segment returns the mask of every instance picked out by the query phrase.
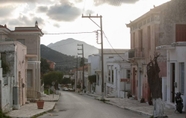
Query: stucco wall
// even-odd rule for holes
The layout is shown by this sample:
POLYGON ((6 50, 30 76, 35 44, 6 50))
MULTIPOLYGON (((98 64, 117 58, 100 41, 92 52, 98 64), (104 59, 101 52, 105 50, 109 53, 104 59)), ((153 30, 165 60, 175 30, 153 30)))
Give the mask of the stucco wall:
POLYGON ((37 58, 34 59, 37 59, 33 61, 40 61, 40 37, 38 35, 34 35, 33 33, 33 35, 27 34, 24 35, 10 35, 10 38, 16 40, 20 39, 24 39, 25 40, 25 44, 27 48, 27 54, 37 55, 37 58))
POLYGON ((165 10, 164 9, 161 13, 160 20, 160 31, 159 35, 158 46, 161 45, 171 44, 171 43, 175 42, 175 25, 178 24, 186 24, 186 9, 185 4, 186 6, 186 1, 184 0, 171 0, 171 2, 166 5, 165 10))

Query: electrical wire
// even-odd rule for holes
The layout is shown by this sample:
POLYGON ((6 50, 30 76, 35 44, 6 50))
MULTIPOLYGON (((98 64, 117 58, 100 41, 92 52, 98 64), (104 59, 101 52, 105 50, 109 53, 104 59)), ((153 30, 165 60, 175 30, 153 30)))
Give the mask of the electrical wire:
POLYGON ((119 54, 117 52, 113 47, 107 37, 104 31, 103 32, 104 36, 107 41, 111 47, 118 56, 124 60, 122 61, 128 61, 125 59, 119 54))
POLYGON ((69 34, 80 34, 91 33, 95 33, 95 31, 90 31, 92 32, 68 32, 56 33, 43 33, 46 35, 56 35, 69 34))

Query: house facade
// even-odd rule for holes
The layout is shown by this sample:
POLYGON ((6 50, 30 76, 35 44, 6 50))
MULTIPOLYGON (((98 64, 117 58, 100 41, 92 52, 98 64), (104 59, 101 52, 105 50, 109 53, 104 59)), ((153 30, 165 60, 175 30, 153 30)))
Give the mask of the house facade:
POLYGON ((40 89, 41 85, 40 78, 40 38, 43 34, 41 30, 42 29, 39 29, 37 21, 35 22, 35 26, 31 27, 15 27, 15 30, 11 31, 8 29, 6 25, 2 26, 1 24, 0 27, 2 34, 1 32, 1 37, 0 41, 2 42, 7 41, 18 41, 20 42, 27 47, 27 53, 26 57, 27 61, 27 75, 26 79, 27 95, 28 100, 35 99, 37 99, 40 95, 40 89))
POLYGON ((88 84, 87 91, 91 93, 95 93, 102 94, 100 93, 101 89, 99 86, 101 84, 100 79, 100 64, 101 66, 100 61, 100 55, 98 54, 91 54, 93 55, 89 55, 88 58, 88 74, 89 78, 91 76, 93 77, 94 76, 96 77, 96 81, 91 83, 92 82, 88 82, 88 84), (96 87, 97 86, 99 87, 96 87))
POLYGON ((166 54, 167 70, 167 74, 166 78, 162 84, 163 88, 162 95, 165 102, 174 106, 175 100, 175 93, 180 92, 182 93, 183 102, 184 104, 184 109, 182 110, 186 111, 186 83, 186 75, 185 70, 186 66, 186 57, 185 59, 186 53, 185 54, 186 44, 186 12, 185 14, 186 9, 185 7, 186 1, 182 0, 176 1, 177 0, 172 0, 172 1, 168 3, 163 12, 161 12, 160 23, 160 37, 158 41, 159 45, 157 48, 161 52, 165 50, 167 55, 166 54), (165 43, 169 41, 169 44, 165 43))
POLYGON ((75 91, 78 92, 82 90, 83 90, 83 79, 84 77, 84 82, 85 92, 87 89, 88 75, 88 67, 86 64, 84 67, 84 73, 83 71, 83 67, 80 67, 73 71, 73 76, 71 77, 75 79, 75 91))
MULTIPOLYGON (((155 7, 145 14, 133 21, 126 25, 130 28, 131 40, 131 49, 129 52, 129 59, 131 63, 131 85, 132 95, 134 98, 139 100, 143 98, 147 101, 151 98, 151 94, 148 83, 147 72, 147 68, 146 70, 147 65, 154 57, 157 53, 156 51, 156 47, 161 43, 159 41, 158 43, 160 32, 160 14, 167 4, 168 3, 166 3, 156 7, 155 7)), ((166 61, 164 60, 158 60, 161 72, 160 73, 160 77, 166 77, 166 61)), ((162 51, 161 54, 161 59, 166 58, 166 53, 162 51)))
MULTIPOLYGON (((110 49, 103 49, 103 62, 104 68, 103 72, 104 76, 104 81, 103 85, 104 85, 103 87, 104 95, 107 96, 107 92, 109 94, 110 93, 112 93, 112 89, 115 88, 113 85, 114 84, 116 85, 116 82, 111 85, 109 82, 107 85, 108 79, 108 69, 107 60, 111 57, 118 57, 118 55, 122 55, 128 50, 122 49, 114 49, 116 50, 110 49), (106 91, 110 91, 108 92, 106 91)), ((99 50, 99 55, 98 53, 97 58, 98 62, 95 62, 100 65, 98 67, 97 65, 94 71, 96 75, 96 80, 95 93, 101 95, 102 93, 102 78, 101 74, 102 76, 101 68, 102 70, 101 65, 102 61, 101 58, 101 50, 99 50)), ((95 64, 91 62, 91 65, 93 65, 95 64)), ((115 74, 117 75, 116 72, 115 74)))
MULTIPOLYGON (((122 98, 126 97, 127 94, 126 93, 130 92, 130 63, 127 61, 128 57, 127 52, 125 55, 123 51, 123 54, 111 56, 108 56, 110 57, 106 59, 107 70, 107 74, 106 79, 107 77, 106 84, 106 96, 109 97, 118 97, 122 98)), ((128 50, 123 50, 126 51, 128 50)))
POLYGON ((1 97, 0 101, 1 109, 5 112, 9 111, 13 109, 19 109, 20 107, 21 106, 25 104, 27 100, 26 93, 27 88, 26 87, 26 80, 27 72, 26 74, 27 66, 27 62, 26 57, 27 51, 26 46, 17 41, 5 41, 7 42, 2 42, 0 43, 1 63, 1 71, 0 88, 0 97, 1 97))

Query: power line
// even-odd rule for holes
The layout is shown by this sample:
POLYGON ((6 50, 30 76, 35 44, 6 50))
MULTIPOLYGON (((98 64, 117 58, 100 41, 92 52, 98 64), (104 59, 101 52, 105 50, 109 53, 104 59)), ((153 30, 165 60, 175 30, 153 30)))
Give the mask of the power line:
POLYGON ((104 31, 103 32, 104 36, 111 47, 119 57, 126 61, 128 61, 122 57, 122 56, 117 53, 117 52, 113 47, 107 37, 104 31))
POLYGON ((91 33, 95 33, 95 31, 90 31, 92 32, 67 32, 55 33, 44 33, 44 35, 56 35, 69 34, 80 34, 91 33))

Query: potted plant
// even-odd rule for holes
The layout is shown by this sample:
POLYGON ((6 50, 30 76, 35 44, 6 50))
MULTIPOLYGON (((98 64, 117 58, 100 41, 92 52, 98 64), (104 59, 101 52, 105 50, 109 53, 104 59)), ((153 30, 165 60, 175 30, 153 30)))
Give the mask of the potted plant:
POLYGON ((44 105, 44 101, 43 98, 42 100, 40 96, 39 99, 36 101, 38 109, 43 109, 44 105))

